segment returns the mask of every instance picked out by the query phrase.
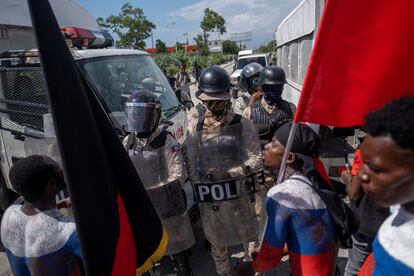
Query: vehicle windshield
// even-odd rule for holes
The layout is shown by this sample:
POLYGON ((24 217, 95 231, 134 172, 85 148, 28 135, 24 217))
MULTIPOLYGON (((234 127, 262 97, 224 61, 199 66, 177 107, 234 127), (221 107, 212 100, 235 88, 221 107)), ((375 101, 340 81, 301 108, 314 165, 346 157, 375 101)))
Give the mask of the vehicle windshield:
POLYGON ((179 103, 173 90, 162 72, 150 56, 146 55, 138 55, 134 56, 104 57, 97 59, 82 61, 80 64, 81 70, 85 72, 87 77, 94 87, 108 109, 109 116, 116 119, 121 126, 125 125, 125 119, 123 106, 125 102, 132 93, 141 90, 148 90, 157 94, 162 105, 163 115, 168 118, 179 109, 179 103))
POLYGON ((266 66, 265 56, 261 56, 259 57, 251 57, 239 59, 237 62, 237 68, 235 69, 242 69, 248 64, 254 62, 258 63, 264 67, 266 66))

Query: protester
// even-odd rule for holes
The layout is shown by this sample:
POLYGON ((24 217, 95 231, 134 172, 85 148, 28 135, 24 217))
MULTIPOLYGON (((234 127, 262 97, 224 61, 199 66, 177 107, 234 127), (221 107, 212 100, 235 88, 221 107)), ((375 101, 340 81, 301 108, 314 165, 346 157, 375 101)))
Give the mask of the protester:
POLYGON ((193 74, 197 83, 199 82, 199 80, 202 70, 202 68, 197 61, 194 61, 193 66, 193 74))
POLYGON ((55 198, 56 194, 65 187, 63 172, 55 161, 46 156, 32 155, 17 162, 10 170, 9 175, 13 189, 23 197, 24 201, 23 205, 11 205, 4 214, 1 226, 1 237, 12 271, 14 275, 48 275, 52 276, 59 275, 80 275, 82 256, 75 223, 72 217, 66 216, 59 212, 58 207, 68 207, 68 200, 56 204, 55 198))
MULTIPOLYGON (((285 73, 282 68, 275 66, 269 66, 263 68, 258 79, 259 88, 264 94, 263 98, 251 97, 247 106, 243 113, 243 116, 255 125, 260 139, 262 148, 271 141, 275 131, 283 124, 293 119, 293 115, 296 109, 295 105, 282 99, 282 96, 284 85, 287 82, 285 73)), ((266 213, 264 209, 264 202, 268 190, 276 184, 277 172, 270 168, 266 168, 265 173, 265 184, 257 194, 256 207, 256 211, 261 230, 263 228, 266 220, 266 213)))
MULTIPOLYGON (((373 275, 414 275, 414 269, 414 147, 414 97, 403 97, 387 104, 380 110, 367 114, 365 128, 368 133, 361 146, 361 151, 364 164, 359 171, 358 178, 365 192, 381 206, 387 207, 391 206, 391 214, 380 227, 373 246, 375 265, 373 269, 373 275)), ((363 267, 360 274, 369 275, 370 266, 368 262, 363 267)))
MULTIPOLYGON (((364 192, 357 177, 358 172, 363 165, 360 148, 358 147, 355 152, 353 163, 351 169, 348 168, 342 172, 341 177, 346 185, 349 198, 351 202, 351 206, 353 210, 358 217, 360 224, 358 231, 352 237, 353 244, 351 249, 348 249, 348 260, 345 269, 345 276, 357 275, 362 265, 368 256, 372 251, 372 244, 380 226, 389 214, 388 208, 384 208, 377 205, 373 199, 364 192)), ((358 133, 358 137, 361 144, 366 135, 365 131, 359 130, 358 133)))
POLYGON ((175 88, 177 89, 181 89, 182 94, 183 93, 186 93, 191 100, 190 86, 189 88, 189 86, 191 82, 190 76, 188 72, 186 70, 186 65, 184 64, 182 65, 181 65, 179 73, 176 75, 175 88))
POLYGON ((190 179, 193 185, 201 215, 205 236, 211 244, 211 252, 216 268, 217 273, 221 276, 233 275, 229 257, 228 246, 232 245, 243 244, 245 252, 245 258, 250 260, 250 253, 255 250, 258 233, 258 225, 254 211, 254 195, 262 166, 262 160, 259 142, 254 126, 240 115, 233 113, 231 108, 230 79, 228 73, 222 68, 215 65, 204 70, 200 78, 199 91, 195 94, 203 103, 190 110, 188 136, 187 142, 188 158, 187 165, 190 179))
MULTIPOLYGON (((317 156, 320 149, 320 141, 318 135, 309 127, 305 125, 299 125, 294 137, 292 148, 287 160, 287 165, 283 181, 269 190, 266 202, 266 208, 268 217, 261 248, 253 263, 241 263, 237 269, 239 275, 253 275, 254 271, 266 273, 278 265, 284 253, 285 244, 288 248, 291 273, 295 275, 333 275, 338 247, 336 234, 332 218, 325 204, 312 186, 311 177, 303 172, 303 167, 313 166, 313 157, 317 156)), ((278 169, 281 165, 290 130, 292 124, 288 123, 279 128, 271 142, 265 146, 264 155, 265 165, 278 169)))
POLYGON ((260 91, 258 81, 261 72, 263 68, 259 63, 252 62, 248 64, 242 69, 239 80, 239 86, 243 91, 242 96, 238 97, 234 105, 234 112, 238 114, 242 115, 244 111, 247 107, 251 101, 254 102, 261 98, 262 94, 260 91))

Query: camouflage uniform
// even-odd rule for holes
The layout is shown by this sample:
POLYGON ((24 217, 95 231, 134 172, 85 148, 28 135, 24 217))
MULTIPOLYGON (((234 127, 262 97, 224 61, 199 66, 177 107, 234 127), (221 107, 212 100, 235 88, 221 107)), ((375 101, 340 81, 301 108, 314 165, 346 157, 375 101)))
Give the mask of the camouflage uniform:
MULTIPOLYGON (((254 251, 257 244, 258 230, 258 224, 254 214, 254 202, 251 202, 249 198, 240 196, 239 198, 228 201, 228 209, 233 214, 231 223, 233 224, 239 237, 244 247, 246 259, 251 260, 250 253, 254 251)), ((199 116, 204 117, 204 122, 203 129, 217 129, 228 126, 230 122, 232 122, 235 115, 230 108, 217 120, 217 116, 213 116, 204 105, 201 104, 191 109, 188 115, 189 126, 188 131, 188 140, 195 136, 198 129, 199 120, 199 116)), ((243 166, 248 166, 252 168, 252 171, 258 171, 262 170, 262 157, 259 150, 253 147, 259 143, 247 143, 246 147, 247 161, 243 164, 226 172, 233 177, 244 174, 243 170, 243 166)), ((232 275, 228 250, 226 246, 212 243, 211 248, 211 253, 216 266, 216 270, 219 275, 232 275)), ((241 134, 240 139, 249 139, 258 141, 257 134, 253 124, 243 118, 240 120, 241 134)), ((190 179, 192 179, 191 171, 189 168, 190 179)), ((214 228, 214 230, 220 231, 220 229, 214 228)))
POLYGON ((243 113, 247 107, 249 103, 251 95, 247 92, 243 92, 243 94, 239 97, 236 100, 233 108, 234 112, 234 113, 238 114, 243 115, 243 113))

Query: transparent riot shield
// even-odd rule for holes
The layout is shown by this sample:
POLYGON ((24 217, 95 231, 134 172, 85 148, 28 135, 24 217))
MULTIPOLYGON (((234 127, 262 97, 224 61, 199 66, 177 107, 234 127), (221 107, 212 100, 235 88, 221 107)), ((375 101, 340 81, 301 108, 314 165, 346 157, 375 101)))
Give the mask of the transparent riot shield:
POLYGON ((143 152, 132 156, 131 159, 150 198, 169 236, 169 240, 167 248, 166 254, 171 255, 182 252, 194 245, 195 240, 190 221, 186 209, 186 201, 185 194, 182 188, 182 170, 183 165, 174 161, 170 149, 166 147, 143 152))
POLYGON ((62 163, 58 147, 57 141, 55 137, 50 137, 38 139, 29 137, 26 137, 25 140, 24 147, 26 155, 26 156, 35 155, 44 155, 48 156, 58 163, 62 168, 62 163))
POLYGON ((250 126, 239 123, 222 128, 197 131, 194 135, 189 135, 187 142, 188 152, 188 166, 190 178, 192 182, 196 199, 199 205, 204 231, 207 239, 213 244, 227 246, 258 240, 258 224, 255 214, 255 204, 254 195, 263 179, 261 154, 259 141, 255 132, 242 128, 250 126))

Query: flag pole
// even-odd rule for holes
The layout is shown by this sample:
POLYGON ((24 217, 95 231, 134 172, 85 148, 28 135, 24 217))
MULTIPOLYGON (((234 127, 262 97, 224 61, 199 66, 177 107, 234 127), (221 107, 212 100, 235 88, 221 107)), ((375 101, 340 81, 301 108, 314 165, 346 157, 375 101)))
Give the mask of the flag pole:
POLYGON ((279 172, 276 184, 278 184, 282 182, 284 176, 287 163, 288 156, 292 147, 293 141, 294 136, 296 132, 298 124, 294 122, 293 121, 292 126, 289 135, 287 143, 283 157, 281 166, 279 172))

